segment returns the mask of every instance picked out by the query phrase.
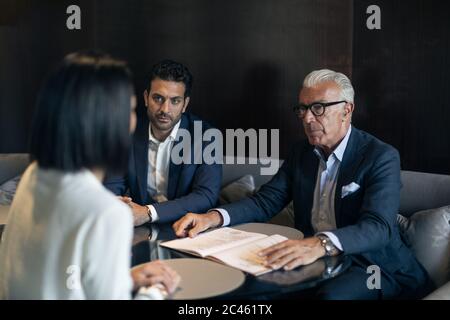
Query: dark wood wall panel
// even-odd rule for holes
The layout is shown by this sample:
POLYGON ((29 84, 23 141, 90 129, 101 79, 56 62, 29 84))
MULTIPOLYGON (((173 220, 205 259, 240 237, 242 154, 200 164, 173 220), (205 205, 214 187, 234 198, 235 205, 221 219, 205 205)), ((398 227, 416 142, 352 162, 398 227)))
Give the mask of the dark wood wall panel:
POLYGON ((140 97, 145 84, 146 75, 152 64, 163 58, 172 58, 187 64, 196 78, 190 110, 222 129, 231 128, 280 128, 281 156, 285 157, 290 144, 303 134, 299 124, 291 112, 292 107, 297 101, 298 90, 305 75, 313 69, 328 67, 350 74, 352 63, 352 0, 248 0, 242 1, 204 0, 64 1, 32 0, 7 1, 9 10, 0 29, 0 131, 9 133, 0 135, 0 152, 25 152, 37 90, 48 69, 66 53, 83 48, 99 48, 128 60, 135 75, 137 92, 140 97), (79 4, 82 10, 82 31, 70 31, 65 28, 66 7, 71 4, 79 4))
POLYGON ((449 96, 450 70, 450 5, 448 1, 428 0, 380 0, 376 1, 356 0, 354 7, 353 81, 357 91, 355 124, 394 145, 400 151, 403 169, 450 174, 450 100, 449 96), (373 31, 366 29, 366 8, 371 4, 379 4, 381 11, 382 29, 373 31))
POLYGON ((333 0, 309 1, 267 0, 227 1, 211 0, 97 1, 3 0, 0 5, 0 152, 25 152, 37 91, 47 71, 68 52, 85 48, 98 48, 128 60, 135 75, 136 90, 139 96, 146 84, 146 75, 152 64, 165 57, 180 60, 189 66, 195 78, 191 110, 221 128, 279 128, 281 136, 281 157, 286 156, 289 145, 302 135, 301 128, 290 110, 297 98, 297 92, 303 78, 310 70, 327 67, 351 74, 356 90, 356 109, 354 124, 392 144, 401 152, 403 169, 443 173, 450 173, 450 110, 448 102, 450 59, 450 33, 449 4, 445 1, 409 0, 349 1, 333 0), (82 8, 82 31, 70 31, 65 28, 66 6, 77 3, 82 8), (379 4, 382 16, 382 29, 374 31, 366 29, 366 7, 372 4, 379 4))

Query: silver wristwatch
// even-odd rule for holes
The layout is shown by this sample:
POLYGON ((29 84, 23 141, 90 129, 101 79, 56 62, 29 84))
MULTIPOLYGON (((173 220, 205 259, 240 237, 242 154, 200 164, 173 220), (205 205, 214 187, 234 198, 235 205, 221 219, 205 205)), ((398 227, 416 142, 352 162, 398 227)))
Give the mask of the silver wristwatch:
POLYGON ((150 207, 148 205, 146 206, 147 208, 147 214, 149 218, 148 224, 149 223, 153 222, 152 221, 152 216, 150 207))
POLYGON ((321 244, 324 249, 327 256, 333 256, 337 255, 340 251, 336 248, 332 241, 326 235, 320 234, 316 237, 319 238, 321 244))

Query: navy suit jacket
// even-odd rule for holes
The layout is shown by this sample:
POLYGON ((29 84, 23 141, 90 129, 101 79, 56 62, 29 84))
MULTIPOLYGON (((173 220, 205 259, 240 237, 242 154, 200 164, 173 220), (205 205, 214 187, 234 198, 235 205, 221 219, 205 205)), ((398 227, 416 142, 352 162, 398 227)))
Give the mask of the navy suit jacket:
MULTIPOLYGON (((191 164, 184 163, 177 165, 171 161, 169 166, 168 197, 168 202, 157 203, 148 195, 147 188, 149 133, 148 135, 149 121, 145 116, 140 119, 135 132, 130 156, 128 174, 124 177, 108 177, 103 184, 116 195, 124 195, 129 189, 129 194, 135 203, 142 205, 152 204, 157 211, 160 223, 175 221, 188 212, 205 212, 216 205, 219 197, 222 178, 222 164, 194 164, 194 151, 191 152, 191 164)), ((188 113, 184 113, 181 118, 180 128, 187 129, 191 135, 191 150, 194 150, 194 121, 201 121, 198 117, 188 113)), ((202 129, 204 131, 212 127, 202 120, 202 129)), ((201 146, 203 151, 207 145, 204 141, 201 146)), ((183 140, 175 140, 173 147, 183 140)), ((202 137, 195 137, 201 140, 202 137)))
MULTIPOLYGON (((401 239, 396 221, 399 205, 401 183, 400 178, 400 160, 398 152, 393 147, 358 129, 353 128, 339 170, 334 203, 337 229, 332 231, 340 240, 345 254, 351 255, 354 260, 363 266, 378 265, 383 272, 405 288, 416 289, 423 287, 428 280, 426 272, 401 239), (342 187, 353 182, 359 184, 361 189, 341 199, 342 187)), ((295 218, 295 226, 308 237, 314 234, 311 222, 311 213, 319 163, 318 157, 313 152, 314 147, 306 141, 296 144, 288 159, 283 164, 276 175, 253 196, 238 202, 223 206, 230 214, 230 225, 252 221, 266 221, 283 209, 293 199, 295 218)))

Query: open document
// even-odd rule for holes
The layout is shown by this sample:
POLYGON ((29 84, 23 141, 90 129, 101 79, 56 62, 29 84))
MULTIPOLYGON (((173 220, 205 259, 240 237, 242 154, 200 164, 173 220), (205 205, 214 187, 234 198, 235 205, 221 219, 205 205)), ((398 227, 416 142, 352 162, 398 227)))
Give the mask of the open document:
POLYGON ((272 271, 272 269, 263 265, 263 260, 256 254, 261 250, 288 239, 279 235, 268 236, 263 234, 243 231, 225 227, 209 232, 201 234, 194 238, 186 238, 169 241, 159 244, 162 246, 185 252, 222 263, 241 270, 256 276, 272 271))

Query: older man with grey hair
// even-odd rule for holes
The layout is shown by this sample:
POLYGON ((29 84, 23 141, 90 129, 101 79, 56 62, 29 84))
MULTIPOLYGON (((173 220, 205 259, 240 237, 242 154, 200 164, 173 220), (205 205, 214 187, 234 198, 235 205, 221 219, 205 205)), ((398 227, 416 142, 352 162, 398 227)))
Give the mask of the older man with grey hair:
POLYGON ((334 299, 416 298, 425 295, 429 285, 428 274, 401 240, 396 223, 401 185, 400 178, 400 159, 397 150, 367 133, 352 126, 351 120, 354 109, 354 90, 348 77, 341 73, 325 69, 312 72, 306 76, 299 94, 298 104, 294 109, 296 115, 303 125, 308 140, 297 143, 277 174, 254 195, 243 200, 211 210, 206 214, 189 213, 173 225, 177 236, 193 236, 209 228, 255 221, 267 221, 293 200, 295 214, 295 226, 304 233, 305 238, 301 240, 288 240, 263 250, 259 253, 267 266, 277 269, 291 270, 299 266, 309 264, 324 256, 350 255, 352 263, 349 269, 337 278, 325 282, 316 292, 319 298, 334 299), (379 266, 381 283, 374 289, 368 285, 368 266, 379 266))

